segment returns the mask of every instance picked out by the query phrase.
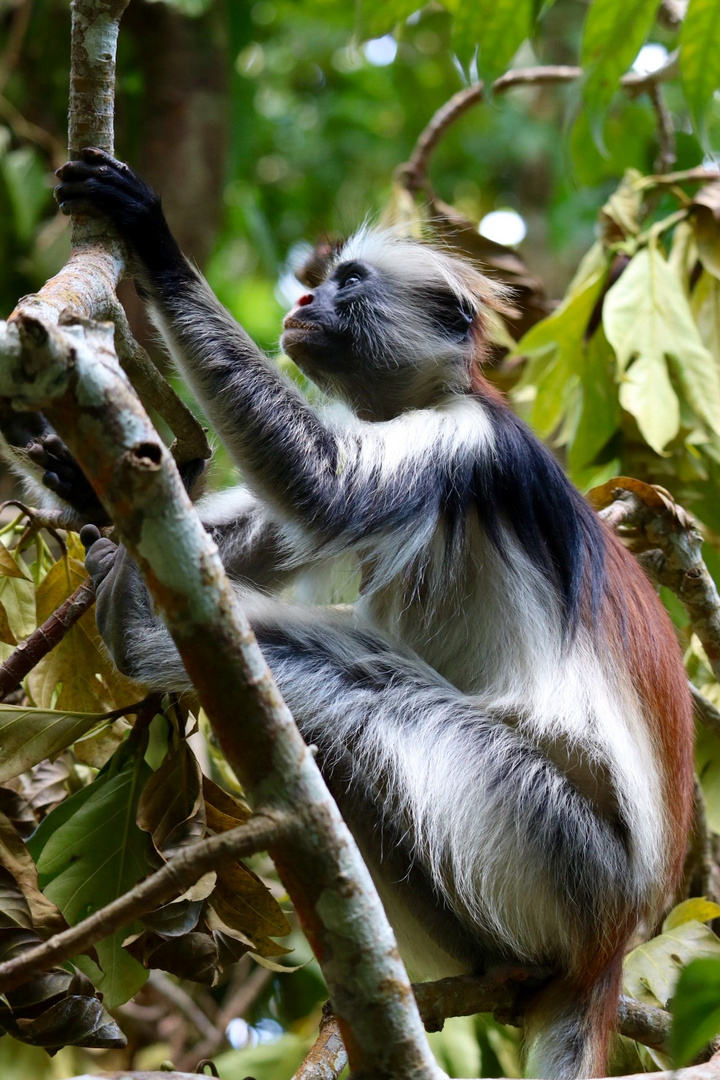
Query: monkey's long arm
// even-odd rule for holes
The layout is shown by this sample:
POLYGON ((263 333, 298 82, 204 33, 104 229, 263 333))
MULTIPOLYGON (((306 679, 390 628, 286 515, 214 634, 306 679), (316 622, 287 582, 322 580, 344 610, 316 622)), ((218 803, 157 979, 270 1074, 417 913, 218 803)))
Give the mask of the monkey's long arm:
POLYGON ((133 253, 140 287, 146 293, 155 317, 183 373, 223 441, 241 465, 247 481, 283 517, 301 530, 307 553, 334 554, 376 533, 411 527, 419 520, 433 522, 432 499, 441 500, 442 477, 429 477, 440 455, 427 452, 435 439, 463 439, 455 418, 434 409, 409 432, 404 417, 385 424, 361 424, 341 434, 322 421, 291 383, 284 378, 218 302, 203 279, 183 257, 166 224, 157 196, 124 165, 96 150, 84 150, 80 159, 61 168, 57 197, 64 211, 91 207, 109 217, 133 253))

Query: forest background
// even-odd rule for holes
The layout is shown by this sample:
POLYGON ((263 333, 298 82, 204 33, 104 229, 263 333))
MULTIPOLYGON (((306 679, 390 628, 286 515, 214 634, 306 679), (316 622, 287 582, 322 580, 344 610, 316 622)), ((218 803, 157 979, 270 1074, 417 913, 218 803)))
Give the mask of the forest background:
MULTIPOLYGON (((218 295, 261 345, 276 350, 280 320, 299 289, 292 275, 318 237, 345 235, 368 217, 418 230, 422 221, 515 287, 519 316, 496 329, 492 377, 562 460, 576 484, 607 509, 621 485, 644 508, 666 515, 665 532, 689 527, 673 499, 698 520, 706 540, 703 556, 714 582, 720 582, 720 18, 717 3, 598 0, 433 3, 419 10, 403 0, 346 4, 333 0, 182 0, 150 3, 133 0, 122 22, 116 101, 116 150, 162 193, 167 216, 184 250, 201 265, 218 295), (466 95, 449 116, 435 115, 463 87, 466 95)), ((198 955, 186 972, 136 948, 124 987, 144 986, 114 1013, 130 1042, 126 1050, 63 1049, 54 1056, 10 1037, 0 1040, 0 1072, 19 1080, 67 1077, 97 1067, 157 1068, 164 1059, 193 1068, 200 1043, 226 1080, 288 1078, 313 1040, 325 987, 299 931, 293 930, 283 974, 267 948, 263 966, 248 956, 198 982, 198 955)), ((0 0, 0 296, 4 314, 61 268, 71 250, 68 223, 53 206, 51 172, 65 160, 70 9, 64 0, 0 0)), ((716 900, 720 794, 720 691, 716 680, 720 642, 712 580, 706 581, 702 615, 668 576, 661 590, 685 647, 689 673, 702 697, 697 759, 703 799, 686 893, 716 900)), ((627 991, 648 1004, 667 1006, 685 961, 708 959, 683 1007, 697 1022, 676 1060, 684 1063, 720 1026, 712 1008, 697 1003, 720 983, 720 943, 708 925, 720 908, 684 907, 628 966, 627 991)), ((1 539, 30 585, 0 560, 0 659, 4 660, 64 596, 51 575, 58 554, 28 533, 13 512, 3 518, 1 539)), ((69 795, 88 789, 128 732, 119 721, 58 757, 9 778, 0 807, 17 824, 22 801, 26 835, 69 795)), ((452 1076, 519 1075, 516 1032, 486 1017, 453 1019, 430 1040, 443 1067, 452 1076)), ((27 676, 22 703, 0 718, 10 742, 21 706, 99 714, 114 701, 71 686, 69 667, 78 660, 67 653, 27 676)), ((626 1040, 616 1064, 624 1072, 666 1064, 667 1058, 626 1040)), ((123 296, 135 334, 156 355, 136 295, 125 285, 123 296)), ((267 859, 253 862, 285 909, 287 902, 267 859)), ((215 456, 211 483, 221 487, 233 478, 221 449, 215 456)), ((156 731, 147 753, 150 769, 161 770, 164 748, 156 731)), ((211 742, 206 765, 231 785, 211 742)), ((266 932, 278 934, 283 920, 268 909, 266 932)), ((7 472, 0 479, 2 498, 14 493, 7 472)))

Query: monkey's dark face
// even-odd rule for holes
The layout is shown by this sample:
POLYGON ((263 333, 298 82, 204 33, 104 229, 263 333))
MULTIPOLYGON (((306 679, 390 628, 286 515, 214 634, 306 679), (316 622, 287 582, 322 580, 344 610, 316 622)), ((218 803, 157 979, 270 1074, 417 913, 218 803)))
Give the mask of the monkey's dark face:
POLYGON ((281 346, 313 381, 369 411, 363 399, 370 394, 375 402, 384 389, 396 400, 404 381, 406 402, 397 402, 401 408, 417 404, 417 382, 441 384, 446 375, 441 369, 450 361, 455 365, 465 356, 474 317, 444 283, 421 284, 404 280, 369 262, 356 260, 340 263, 323 283, 303 296, 284 319, 281 346))
POLYGON ((377 270, 365 263, 350 262, 338 266, 328 279, 311 292, 302 296, 283 322, 282 347, 312 379, 324 373, 331 374, 339 373, 358 362, 359 323, 375 305, 379 286, 377 270))

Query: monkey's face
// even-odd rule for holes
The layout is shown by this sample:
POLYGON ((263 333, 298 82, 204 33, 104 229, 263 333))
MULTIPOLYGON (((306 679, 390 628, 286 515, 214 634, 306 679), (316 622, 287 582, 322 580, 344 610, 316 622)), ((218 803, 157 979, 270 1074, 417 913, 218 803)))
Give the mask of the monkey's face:
POLYGON ((339 263, 323 283, 300 298, 283 322, 282 348, 314 382, 344 398, 363 415, 382 418, 423 403, 466 364, 474 315, 466 311, 456 295, 443 283, 410 281, 368 261, 352 260, 339 263))
POLYGON ((369 265, 357 261, 339 265, 325 281, 312 291, 302 296, 284 320, 281 346, 312 379, 341 374, 349 365, 356 366, 361 358, 359 322, 373 306, 378 285, 376 271, 369 265))

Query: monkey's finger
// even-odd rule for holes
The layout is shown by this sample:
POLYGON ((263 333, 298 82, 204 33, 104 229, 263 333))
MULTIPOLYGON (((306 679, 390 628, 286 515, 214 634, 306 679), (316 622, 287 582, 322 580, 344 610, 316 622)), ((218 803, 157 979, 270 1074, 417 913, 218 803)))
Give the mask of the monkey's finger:
POLYGON ((25 451, 30 460, 39 465, 45 465, 47 462, 47 454, 44 447, 41 442, 34 440, 26 446, 25 451))
POLYGON ((95 525, 87 524, 81 528, 79 535, 80 540, 87 552, 96 541, 102 538, 100 531, 95 525))
POLYGON ((42 438, 41 442, 43 447, 52 455, 61 461, 67 462, 73 460, 68 449, 57 434, 50 434, 42 438))
POLYGON ((85 565, 96 586, 100 585, 114 568, 116 560, 121 549, 109 539, 101 537, 93 542, 86 554, 85 565))

